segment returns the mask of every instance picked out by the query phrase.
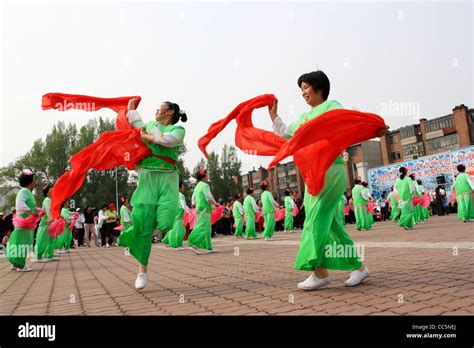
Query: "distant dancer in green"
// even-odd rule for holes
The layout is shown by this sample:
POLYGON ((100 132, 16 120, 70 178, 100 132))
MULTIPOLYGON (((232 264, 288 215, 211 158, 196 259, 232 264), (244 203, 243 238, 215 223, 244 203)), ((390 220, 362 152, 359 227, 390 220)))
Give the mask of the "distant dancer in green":
POLYGON ((235 231, 234 235, 238 238, 243 238, 243 223, 244 209, 242 203, 241 204, 242 197, 240 193, 236 193, 235 200, 233 206, 233 214, 235 222, 235 231))
POLYGON ((400 177, 396 179, 394 187, 394 191, 398 194, 398 203, 401 213, 399 221, 399 226, 407 230, 413 229, 414 221, 414 209, 413 202, 414 184, 412 184, 412 180, 407 176, 407 169, 404 167, 399 168, 400 177))
POLYGON ((269 183, 265 180, 261 185, 262 192, 261 196, 262 206, 262 211, 264 219, 264 231, 262 232, 262 236, 265 241, 272 241, 275 229, 276 222, 275 219, 275 211, 279 208, 279 204, 274 200, 272 193, 268 191, 269 183))
POLYGON ((457 165, 458 174, 455 180, 454 186, 456 194, 458 205, 458 218, 464 222, 470 222, 474 221, 474 209, 472 197, 474 188, 474 184, 470 176, 465 172, 466 168, 463 164, 457 165))
MULTIPOLYGON (((416 224, 422 222, 422 208, 421 204, 420 204, 415 205, 414 203, 414 209, 413 218, 414 224, 416 224)), ((408 176, 411 180, 410 185, 412 185, 413 189, 412 198, 419 197, 423 197, 422 194, 419 194, 417 188, 417 184, 416 180, 415 175, 416 174, 412 173, 408 176)))
POLYGON ((257 239, 256 229, 255 224, 255 216, 259 210, 259 208, 253 196, 254 191, 252 187, 249 187, 246 192, 247 194, 244 200, 244 205, 243 203, 244 209, 246 222, 245 235, 245 239, 257 239))
POLYGON ((36 237, 35 254, 36 258, 39 262, 56 261, 60 259, 54 255, 54 250, 56 239, 56 237, 51 237, 48 232, 48 228, 49 228, 53 221, 51 217, 51 212, 50 208, 51 204, 51 196, 54 188, 50 185, 44 185, 42 190, 45 197, 41 207, 45 210, 45 214, 40 221, 36 237))
MULTIPOLYGON (((6 246, 6 257, 11 265, 11 269, 20 272, 28 272, 32 270, 31 267, 26 265, 26 260, 29 255, 34 243, 34 229, 28 229, 15 226, 6 246)), ((26 218, 32 215, 38 216, 38 212, 36 210, 36 202, 32 192, 35 186, 35 174, 30 170, 24 170, 19 178, 20 189, 16 196, 15 203, 16 214, 24 218, 26 218)))
POLYGON ((172 230, 168 232, 162 242, 169 245, 171 249, 176 250, 185 250, 183 243, 184 237, 186 233, 186 229, 184 223, 184 213, 190 213, 190 209, 187 205, 186 200, 184 194, 186 190, 184 183, 180 180, 179 187, 179 201, 177 213, 175 221, 172 230))
POLYGON ((120 222, 122 226, 122 230, 126 230, 130 228, 132 224, 131 215, 131 205, 127 197, 121 197, 122 207, 121 205, 120 212, 120 222))
POLYGON ((288 190, 285 190, 285 202, 284 200, 285 208, 284 230, 285 234, 286 232, 290 233, 294 232, 294 224, 293 211, 296 206, 296 205, 294 201, 291 196, 291 192, 290 189, 286 189, 288 190))
POLYGON ((352 194, 354 210, 356 221, 356 229, 359 231, 364 230, 368 230, 371 228, 371 224, 369 218, 367 209, 368 197, 364 187, 362 185, 361 178, 356 178, 354 181, 354 186, 352 190, 352 194))
POLYGON ((209 179, 207 170, 201 169, 195 176, 198 182, 194 190, 192 197, 192 205, 195 206, 197 218, 197 222, 189 236, 188 241, 191 251, 198 255, 204 253, 198 249, 202 249, 208 254, 217 252, 218 251, 213 249, 211 241, 212 228, 211 223, 211 213, 213 206, 217 207, 219 205, 215 200, 212 194, 208 183, 209 179))
POLYGON ((391 189, 391 191, 389 195, 389 199, 391 211, 391 213, 390 217, 391 221, 396 222, 398 221, 400 216, 400 212, 398 204, 398 201, 396 197, 396 193, 394 190, 394 186, 392 186, 391 189))

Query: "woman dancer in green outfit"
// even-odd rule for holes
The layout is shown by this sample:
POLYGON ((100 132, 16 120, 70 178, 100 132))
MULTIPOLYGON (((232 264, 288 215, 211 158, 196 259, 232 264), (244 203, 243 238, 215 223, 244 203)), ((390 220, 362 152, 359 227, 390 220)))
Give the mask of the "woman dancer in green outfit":
POLYGON ((369 230, 374 224, 373 214, 368 211, 368 203, 374 200, 372 196, 368 187, 368 182, 363 180, 362 184, 363 188, 362 192, 362 196, 364 200, 366 213, 367 215, 367 219, 369 226, 369 230))
POLYGON ((72 233, 69 229, 71 222, 72 218, 71 213, 69 210, 69 202, 67 199, 62 205, 61 213, 61 217, 65 220, 66 223, 63 232, 56 238, 55 249, 59 249, 59 253, 72 253, 71 247, 71 243, 73 238, 72 233))
MULTIPOLYGON (((414 224, 416 224, 422 221, 422 211, 421 204, 416 204, 418 205, 414 205, 413 214, 413 220, 414 224)), ((412 172, 409 176, 411 180, 410 184, 413 188, 412 198, 418 197, 422 197, 422 195, 419 195, 417 189, 417 185, 414 172, 413 174, 412 172)))
POLYGON ((60 259, 54 255, 54 248, 56 241, 57 236, 51 238, 48 232, 49 227, 54 220, 47 221, 51 216, 51 212, 50 208, 51 202, 50 196, 51 197, 53 191, 53 187, 49 185, 45 185, 42 191, 45 198, 42 204, 42 208, 46 211, 40 222, 36 237, 35 254, 37 261, 40 262, 55 261, 60 259))
MULTIPOLYGON (((345 189, 347 176, 343 158, 339 156, 325 174, 324 188, 314 197, 306 189, 304 195, 306 218, 303 227, 302 237, 295 267, 299 270, 311 271, 311 275, 304 281, 298 284, 298 288, 305 290, 314 290, 330 284, 331 280, 328 269, 353 271, 344 285, 349 286, 356 286, 369 276, 369 271, 360 261, 353 242, 340 221, 335 215, 339 214, 338 207, 341 196, 345 189), (352 252, 348 252, 342 257, 336 251, 340 245, 346 250, 351 248, 352 252), (336 247, 332 252, 328 249, 336 247)), ((330 83, 328 77, 321 71, 316 71, 301 76, 298 80, 298 85, 301 89, 303 97, 312 110, 301 115, 297 122, 286 126, 277 114, 277 101, 269 111, 273 124, 274 133, 288 140, 294 135, 296 130, 306 122, 317 117, 327 111, 343 107, 339 102, 327 100, 330 89, 330 83)), ((377 136, 381 136, 386 132, 382 130, 377 136)))
POLYGON ((369 230, 371 226, 370 223, 367 210, 367 202, 366 198, 368 198, 364 191, 365 190, 360 179, 356 178, 354 181, 355 186, 352 190, 352 194, 354 210, 356 221, 356 228, 358 231, 365 230, 369 230))
POLYGON ((396 179, 394 191, 398 193, 398 203, 401 213, 399 222, 399 226, 407 230, 413 229, 413 210, 414 212, 413 202, 412 198, 414 190, 414 186, 411 182, 413 181, 407 176, 407 169, 404 167, 399 168, 400 177, 396 179))
POLYGON ((245 239, 258 239, 256 232, 255 223, 255 215, 260 210, 253 196, 253 192, 254 192, 253 188, 249 188, 246 192, 247 194, 244 200, 244 209, 246 220, 245 239))
MULTIPOLYGON (((423 198, 425 194, 425 190, 421 179, 417 179, 417 183, 416 188, 418 195, 422 198, 423 198)), ((421 215, 422 221, 428 220, 429 216, 428 207, 423 207, 420 203, 421 209, 421 215)))
POLYGON ((285 202, 284 200, 285 208, 284 230, 284 233, 288 232, 290 233, 294 232, 294 225, 293 210, 296 205, 291 196, 291 192, 288 188, 285 192, 285 202))
MULTIPOLYGON (((6 257, 11 265, 11 270, 16 270, 19 272, 28 272, 32 270, 30 266, 26 266, 26 260, 33 246, 34 238, 34 229, 27 229, 15 227, 9 238, 6 248, 6 257)), ((19 184, 22 187, 16 196, 15 204, 16 214, 24 218, 26 218, 32 215, 38 216, 36 209, 36 203, 32 191, 35 186, 35 174, 30 170, 24 170, 19 178, 19 184)))
POLYGON ((261 196, 262 206, 262 211, 264 219, 265 226, 262 235, 265 241, 272 241, 276 223, 275 218, 275 211, 280 207, 278 203, 274 200, 273 194, 267 190, 269 185, 266 180, 262 183, 261 188, 263 192, 261 196))
POLYGON ((206 170, 202 169, 195 176, 198 181, 192 196, 192 204, 196 209, 196 213, 198 218, 196 224, 193 229, 188 238, 188 243, 191 250, 196 254, 202 254, 202 252, 197 249, 203 249, 208 253, 214 253, 218 251, 212 248, 211 237, 212 230, 211 221, 211 213, 213 206, 217 207, 219 205, 215 200, 210 190, 209 183, 208 185, 209 178, 206 170))
POLYGON ((397 199, 395 198, 394 193, 395 195, 394 186, 392 186, 391 189, 391 191, 389 195, 389 198, 391 210, 391 215, 390 217, 391 221, 396 222, 398 221, 400 216, 400 212, 397 199))
POLYGON ((131 216, 131 212, 130 210, 131 206, 129 200, 125 197, 121 197, 122 207, 121 205, 120 212, 120 221, 122 228, 122 230, 126 230, 130 228, 132 224, 131 216))
POLYGON ((454 186, 456 194, 458 205, 458 218, 464 222, 469 222, 474 220, 474 208, 472 200, 472 193, 474 190, 474 184, 469 175, 470 174, 465 173, 466 167, 461 164, 457 166, 458 174, 455 180, 454 186))
POLYGON ((183 240, 186 233, 186 229, 184 225, 184 214, 190 212, 190 210, 186 203, 186 200, 184 194, 186 189, 184 184, 181 180, 179 183, 179 201, 177 213, 175 221, 172 230, 168 232, 162 242, 169 245, 171 249, 176 250, 186 250, 183 246, 183 240))
POLYGON ((235 200, 233 206, 233 214, 235 222, 235 231, 234 235, 238 238, 243 236, 243 220, 244 210, 243 206, 241 202, 242 198, 240 193, 236 193, 235 200))
POLYGON ((179 152, 185 138, 185 128, 176 124, 180 121, 187 122, 187 116, 176 103, 164 102, 155 113, 155 121, 144 123, 136 109, 137 99, 130 99, 128 107, 127 118, 133 128, 141 128, 142 138, 153 154, 144 159, 137 165, 138 177, 137 187, 131 199, 132 211, 132 226, 120 233, 119 245, 127 247, 131 255, 135 257, 139 264, 139 271, 135 284, 136 289, 143 289, 147 283, 147 268, 154 234, 167 233, 173 226, 179 201, 178 186, 179 181, 177 163, 179 152))

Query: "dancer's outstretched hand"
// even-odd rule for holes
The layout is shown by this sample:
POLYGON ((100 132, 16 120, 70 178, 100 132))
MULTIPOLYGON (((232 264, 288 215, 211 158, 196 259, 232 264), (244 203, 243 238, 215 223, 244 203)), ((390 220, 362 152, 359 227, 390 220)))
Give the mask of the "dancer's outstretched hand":
POLYGON ((377 131, 376 135, 380 138, 380 137, 384 136, 389 128, 389 126, 385 126, 387 127, 385 129, 381 129, 377 131))
POLYGON ((134 99, 130 99, 128 103, 128 110, 136 110, 136 105, 138 101, 138 98, 132 98, 134 99))
POLYGON ((278 106, 278 102, 279 101, 275 100, 271 108, 269 106, 269 113, 272 121, 274 121, 275 118, 278 117, 277 112, 278 106))

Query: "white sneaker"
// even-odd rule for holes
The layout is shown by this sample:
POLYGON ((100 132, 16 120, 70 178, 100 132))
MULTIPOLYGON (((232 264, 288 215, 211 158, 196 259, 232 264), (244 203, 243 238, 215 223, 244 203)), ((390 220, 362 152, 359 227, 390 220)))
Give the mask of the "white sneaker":
POLYGON ((61 249, 57 252, 60 254, 67 252, 63 249, 61 249))
POLYGON ((185 250, 187 249, 184 247, 177 247, 175 248, 171 248, 174 250, 180 251, 185 250))
POLYGON ((105 247, 108 248, 111 246, 108 244, 107 243, 105 247))
POLYGON ((137 290, 143 289, 146 286, 147 282, 147 273, 139 273, 135 282, 135 286, 137 290))
POLYGON ((41 263, 45 263, 49 261, 48 259, 42 258, 43 259, 39 259, 37 262, 41 263))
POLYGON ((272 237, 269 237, 265 238, 265 241, 272 241, 275 239, 272 237))
POLYGON ((313 273, 311 273, 311 274, 305 281, 298 283, 297 287, 300 289, 307 290, 315 290, 319 288, 323 287, 331 283, 333 281, 332 280, 329 275, 325 278, 319 278, 313 273))
POLYGON ((32 271, 31 267, 25 266, 22 268, 17 268, 17 270, 16 268, 17 272, 28 272, 32 271))
POLYGON ((362 281, 368 277, 369 275, 369 271, 367 267, 365 267, 363 271, 360 271, 356 270, 352 272, 351 271, 350 278, 345 282, 345 286, 351 287, 352 286, 356 286, 362 283, 362 281))
POLYGON ((48 259, 48 261, 59 261, 59 257, 54 256, 54 257, 48 259))
POLYGON ((199 255, 203 254, 195 247, 193 246, 190 246, 190 250, 196 254, 199 255))
POLYGON ((217 253, 218 251, 219 250, 212 249, 211 250, 207 250, 205 251, 209 254, 213 253, 217 253))

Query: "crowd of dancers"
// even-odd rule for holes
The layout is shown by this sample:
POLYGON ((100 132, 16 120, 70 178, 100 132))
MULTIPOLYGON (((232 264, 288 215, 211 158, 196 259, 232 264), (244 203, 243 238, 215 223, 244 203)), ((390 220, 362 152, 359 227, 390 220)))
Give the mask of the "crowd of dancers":
MULTIPOLYGON (((180 182, 176 164, 178 159, 180 147, 184 144, 185 132, 182 122, 186 122, 187 116, 176 103, 164 102, 156 112, 154 121, 144 122, 136 109, 139 99, 133 98, 128 101, 127 120, 133 128, 139 130, 141 138, 151 153, 137 165, 138 179, 137 187, 130 201, 123 197, 120 212, 120 228, 116 227, 117 212, 111 207, 104 206, 98 218, 100 224, 109 224, 102 239, 102 245, 118 245, 126 248, 138 263, 138 273, 135 282, 136 289, 144 289, 148 279, 148 266, 153 240, 158 235, 164 235, 162 242, 177 250, 183 250, 187 224, 193 227, 187 239, 189 250, 199 255, 216 253, 211 240, 213 219, 222 217, 223 207, 214 199, 209 184, 209 177, 206 168, 195 174, 197 182, 192 195, 191 208, 187 205, 184 194, 185 186, 180 182)), ((344 286, 355 286, 361 284, 369 275, 369 271, 357 254, 327 254, 328 245, 353 247, 354 243, 344 227, 348 205, 354 212, 357 230, 370 230, 373 225, 374 200, 369 191, 367 183, 356 178, 350 201, 343 194, 346 189, 347 173, 343 159, 339 154, 324 173, 324 184, 315 195, 309 193, 307 184, 303 195, 305 216, 299 249, 295 261, 295 269, 310 272, 309 277, 296 285, 303 290, 316 290, 333 282, 328 270, 343 270, 351 272, 344 286)), ((51 197, 55 187, 47 185, 42 189, 45 196, 41 209, 37 209, 32 191, 35 186, 35 174, 31 171, 24 171, 19 178, 21 188, 16 197, 14 222, 15 228, 9 238, 6 249, 6 255, 12 269, 22 272, 32 271, 26 264, 29 249, 34 244, 34 232, 38 224, 35 247, 35 256, 40 262, 57 261, 60 255, 54 251, 70 252, 73 227, 81 214, 70 212, 67 199, 62 205, 61 216, 55 219, 51 211, 51 197)), ((294 230, 293 220, 296 204, 289 190, 285 193, 285 200, 282 207, 274 198, 269 188, 269 182, 262 183, 261 208, 257 204, 252 187, 248 189, 244 199, 242 193, 236 193, 232 209, 235 225, 235 236, 239 238, 256 239, 256 219, 259 212, 263 218, 264 226, 261 237, 266 241, 273 241, 278 212, 284 213, 284 230, 290 232, 294 230)), ((269 108, 269 115, 272 121, 274 134, 288 141, 299 134, 298 130, 314 119, 333 110, 342 109, 341 104, 334 100, 328 100, 330 85, 328 77, 321 70, 301 75, 297 84, 310 109, 288 126, 278 114, 278 104, 276 100, 269 108)), ((402 167, 390 193, 384 202, 391 206, 391 219, 407 230, 429 217, 422 183, 402 167)), ((458 215, 462 221, 468 222, 474 219, 472 200, 473 183, 461 164, 454 186, 458 202, 458 215)), ((372 137, 384 135, 388 126, 375 130, 372 137)), ((88 245, 91 233, 87 233, 86 240, 88 245)))

